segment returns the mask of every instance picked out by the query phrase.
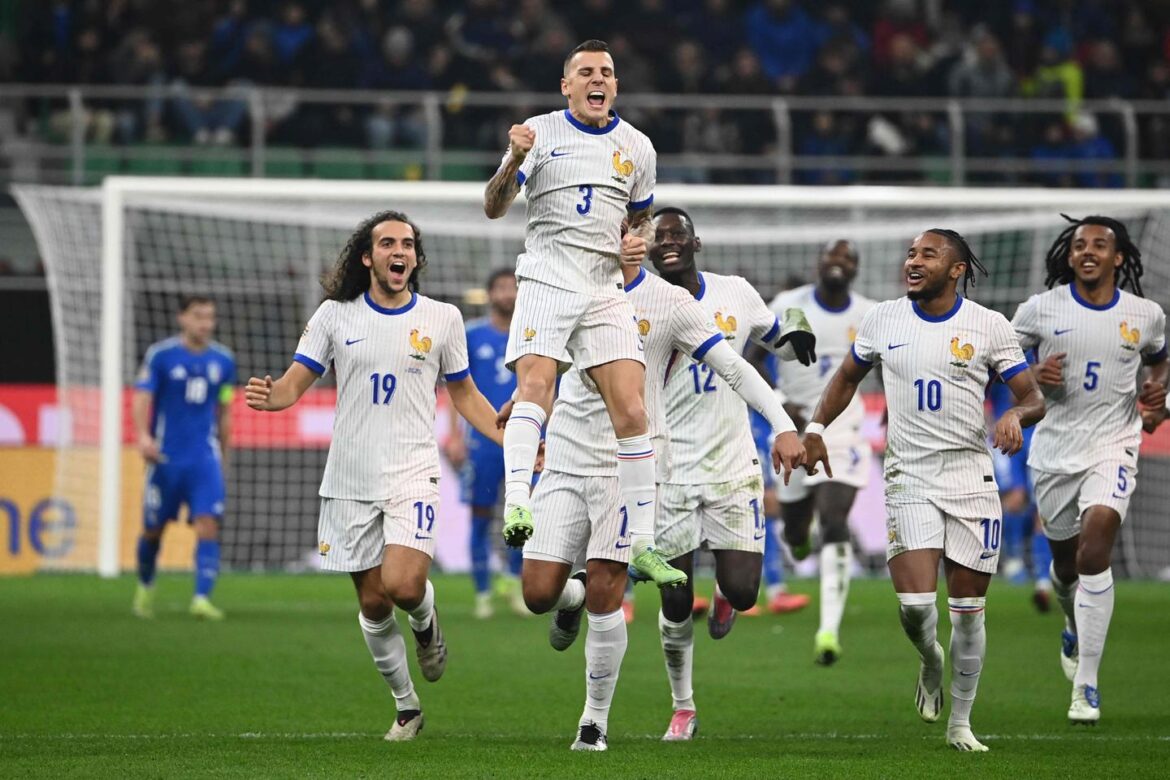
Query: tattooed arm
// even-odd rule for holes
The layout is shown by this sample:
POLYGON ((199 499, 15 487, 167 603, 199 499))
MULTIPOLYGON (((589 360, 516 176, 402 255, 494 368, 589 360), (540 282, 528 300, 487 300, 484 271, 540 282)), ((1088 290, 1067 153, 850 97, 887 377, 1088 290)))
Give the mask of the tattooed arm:
POLYGON ((505 215, 520 190, 520 184, 517 174, 527 155, 534 145, 535 132, 526 125, 513 125, 509 131, 509 155, 487 184, 484 199, 484 212, 489 219, 496 219, 505 215))

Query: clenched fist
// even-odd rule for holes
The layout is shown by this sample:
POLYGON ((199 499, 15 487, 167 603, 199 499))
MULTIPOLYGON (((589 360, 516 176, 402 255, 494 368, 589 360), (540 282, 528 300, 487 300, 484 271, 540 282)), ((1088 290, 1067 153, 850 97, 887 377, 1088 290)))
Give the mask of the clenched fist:
POLYGON ((526 125, 521 124, 519 125, 512 125, 508 132, 509 146, 512 157, 518 161, 523 161, 534 146, 535 140, 535 131, 526 125))

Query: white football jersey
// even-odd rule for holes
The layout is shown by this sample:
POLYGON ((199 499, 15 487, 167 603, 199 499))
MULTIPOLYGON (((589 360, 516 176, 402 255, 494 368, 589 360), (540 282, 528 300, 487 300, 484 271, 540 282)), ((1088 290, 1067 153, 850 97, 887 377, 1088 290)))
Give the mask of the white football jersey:
MULTIPOLYGON (((658 471, 663 477, 668 473, 671 452, 662 399, 662 380, 676 351, 700 360, 723 336, 715 328, 709 315, 685 289, 669 283, 643 270, 627 289, 644 342, 646 370, 645 404, 649 420, 649 431, 662 467, 658 471)), ((559 472, 589 476, 616 476, 616 437, 603 400, 584 371, 572 370, 563 377, 546 434, 546 467, 559 472)))
POLYGON ((624 284, 620 266, 620 229, 628 208, 641 209, 651 205, 656 178, 656 153, 650 139, 615 114, 602 129, 585 125, 564 109, 527 119, 524 123, 535 132, 535 143, 520 167, 516 177, 525 188, 527 203, 527 224, 524 253, 517 258, 517 277, 537 280, 567 290, 600 297, 621 297, 624 284))
POLYGON ((434 429, 438 377, 457 382, 469 374, 466 338, 462 319, 457 307, 415 294, 408 304, 396 309, 381 308, 366 294, 347 302, 327 300, 320 305, 303 332, 294 359, 320 375, 332 364, 337 382, 337 397, 332 439, 319 493, 322 497, 369 501, 385 500, 392 495, 394 485, 430 479, 436 483, 441 472, 434 429))
MULTIPOLYGON (((852 293, 843 309, 832 309, 825 306, 818 297, 815 285, 809 284, 779 293, 769 307, 781 319, 786 309, 797 308, 802 310, 816 338, 817 364, 805 366, 796 361, 778 361, 777 386, 788 402, 801 408, 801 414, 806 420, 810 418, 825 388, 849 351, 864 316, 877 304, 874 300, 852 293)), ((855 396, 847 408, 830 427, 835 430, 859 431, 864 419, 864 404, 859 394, 855 396)))
POLYGON ((1007 379, 1028 368, 1010 323, 1000 314, 959 296, 949 313, 934 318, 922 312, 916 303, 905 297, 877 304, 863 320, 851 349, 859 365, 881 363, 889 418, 885 462, 886 495, 927 498, 936 503, 952 497, 998 491, 987 440, 987 426, 984 408, 985 389, 992 374, 1007 379))
POLYGON ((1033 434, 1028 465, 1044 472, 1071 474, 1086 470, 1119 449, 1136 450, 1140 443, 1141 421, 1136 405, 1137 378, 1143 363, 1157 363, 1166 357, 1165 315, 1159 304, 1118 289, 1110 305, 1097 307, 1078 297, 1072 285, 1066 285, 1032 296, 1019 306, 1012 323, 1023 349, 1037 349, 1039 362, 1056 353, 1065 353, 1062 387, 1047 397, 1047 412, 1033 434))
MULTIPOLYGON (((679 357, 665 378, 666 419, 671 433, 673 467, 671 482, 689 484, 728 482, 760 474, 760 465, 751 432, 746 402, 737 394, 710 368, 690 358, 679 357)), ((736 351, 742 353, 748 340, 770 342, 780 334, 780 322, 747 279, 704 272, 699 274, 700 288, 695 298, 714 320, 718 330, 736 351)))

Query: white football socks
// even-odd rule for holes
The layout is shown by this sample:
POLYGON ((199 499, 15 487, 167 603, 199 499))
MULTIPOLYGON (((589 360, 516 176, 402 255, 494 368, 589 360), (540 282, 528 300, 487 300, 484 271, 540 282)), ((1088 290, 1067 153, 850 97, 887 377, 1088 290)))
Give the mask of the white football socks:
POLYGON ((656 463, 654 449, 648 434, 617 439, 617 469, 621 499, 626 510, 631 544, 631 555, 635 557, 654 543, 654 532, 656 489, 656 463))
POLYGON ((1077 634, 1076 618, 1074 600, 1077 588, 1077 579, 1069 583, 1065 583, 1057 576, 1054 565, 1050 563, 1050 578, 1054 593, 1066 617, 1066 624, 1065 629, 1072 634, 1077 634))
POLYGON ((410 677, 407 661, 405 641, 392 611, 389 616, 380 622, 372 621, 359 612, 359 623, 366 643, 376 667, 388 684, 396 701, 397 711, 420 710, 421 706, 410 677))
POLYGON ((424 595, 418 606, 408 611, 408 620, 414 632, 424 632, 431 624, 434 608, 434 590, 432 582, 428 578, 425 588, 424 595))
POLYGON ((695 710, 693 691, 693 661, 694 635, 693 620, 690 615, 682 622, 676 623, 669 620, 659 611, 658 622, 666 669, 672 693, 673 707, 674 711, 685 710, 695 710))
POLYGON ((970 714, 976 694, 986 649, 985 612, 985 598, 980 597, 948 598, 952 631, 950 645, 952 675, 951 688, 952 705, 949 720, 951 726, 970 726, 970 714))
POLYGON ((1075 616, 1079 647, 1079 661, 1074 681, 1076 687, 1087 685, 1097 687, 1098 671, 1113 610, 1115 595, 1111 567, 1093 575, 1083 574, 1079 577, 1079 584, 1075 597, 1075 616))
POLYGON ((536 403, 521 401, 514 404, 512 413, 505 426, 503 444, 505 471, 505 505, 530 508, 530 496, 533 472, 546 416, 542 408, 536 403))
POLYGON ((828 631, 836 635, 839 631, 849 587, 853 557, 851 544, 847 542, 823 544, 820 555, 820 622, 819 631, 828 631))
POLYGON ((585 643, 586 673, 586 701, 579 725, 594 722, 603 733, 607 732, 608 717, 621 665, 627 646, 627 630, 622 609, 600 614, 588 613, 588 632, 585 643))
POLYGON ((921 660, 929 666, 936 666, 940 660, 936 655, 934 648, 937 641, 937 627, 938 619, 935 593, 898 593, 897 597, 901 605, 901 622, 905 633, 917 650, 921 660))
POLYGON ((585 597, 585 585, 578 579, 570 577, 566 582, 556 602, 553 607, 553 611, 578 609, 584 601, 585 597))

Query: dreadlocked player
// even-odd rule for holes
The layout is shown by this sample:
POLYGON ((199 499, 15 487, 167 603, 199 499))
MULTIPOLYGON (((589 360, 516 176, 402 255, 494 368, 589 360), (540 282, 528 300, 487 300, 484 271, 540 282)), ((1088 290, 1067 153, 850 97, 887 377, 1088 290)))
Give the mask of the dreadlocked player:
POLYGON ((1035 430, 1028 465, 1033 469, 1037 504, 1053 554, 1052 585, 1066 616, 1060 659, 1067 678, 1074 683, 1068 717, 1072 723, 1095 723, 1101 715, 1097 676, 1114 603, 1111 552, 1134 490, 1142 419, 1151 431, 1163 420, 1168 373, 1164 312, 1158 304, 1141 297, 1142 258, 1122 222, 1094 215, 1078 221, 1064 216, 1072 224, 1059 235, 1047 254, 1047 292, 1035 295, 1020 306, 1012 323, 1024 350, 1036 348, 1039 360, 1033 371, 1048 400, 1049 414, 1035 430), (1143 364, 1150 370, 1138 394, 1136 378, 1143 364))
POLYGON ((943 650, 937 639, 936 591, 940 558, 944 561, 951 624, 952 706, 946 734, 947 744, 961 751, 987 751, 971 731, 970 716, 986 649, 984 610, 986 593, 997 562, 1000 538, 1001 509, 986 440, 984 389, 990 372, 1002 378, 1013 392, 1017 404, 1003 413, 995 427, 994 445, 1008 455, 1022 447, 1022 429, 1042 418, 1045 403, 1006 318, 958 295, 958 281, 971 282, 975 269, 984 270, 963 238, 952 230, 931 229, 915 237, 903 266, 907 297, 876 304, 862 320, 852 347, 824 391, 804 435, 807 469, 813 474, 818 460, 832 477, 823 433, 846 409, 872 365, 881 361, 889 420, 885 472, 889 571, 900 605, 902 627, 921 658, 916 699, 918 714, 927 722, 937 721, 942 709, 943 650))

